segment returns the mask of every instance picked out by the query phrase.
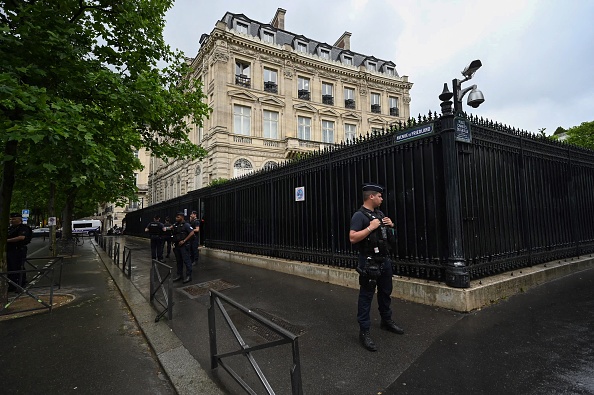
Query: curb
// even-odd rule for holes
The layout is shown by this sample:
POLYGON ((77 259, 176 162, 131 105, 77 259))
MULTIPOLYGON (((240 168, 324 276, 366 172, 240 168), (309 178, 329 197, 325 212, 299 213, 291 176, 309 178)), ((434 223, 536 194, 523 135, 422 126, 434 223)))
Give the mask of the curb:
POLYGON ((217 385, 183 345, 181 341, 164 321, 154 322, 155 311, 151 305, 129 279, 117 268, 111 263, 112 259, 96 243, 91 242, 132 313, 143 334, 157 357, 159 362, 177 393, 181 395, 199 394, 220 395, 225 394, 217 385))

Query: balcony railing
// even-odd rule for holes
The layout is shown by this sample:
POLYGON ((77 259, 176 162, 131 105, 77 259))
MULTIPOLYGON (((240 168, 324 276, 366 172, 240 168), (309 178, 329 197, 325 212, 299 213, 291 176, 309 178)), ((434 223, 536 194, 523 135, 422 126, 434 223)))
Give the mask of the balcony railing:
POLYGON ((399 116, 399 108, 395 107, 391 107, 389 111, 390 111, 390 116, 399 116))
POLYGON ((251 80, 248 76, 242 75, 236 75, 235 82, 236 80, 236 85, 239 85, 248 88, 250 88, 251 84, 251 80))
POLYGON ((277 83, 271 81, 268 81, 264 82, 264 91, 272 93, 278 93, 278 87, 277 83))
POLYGON ((355 109, 355 100, 353 99, 345 99, 345 108, 350 109, 355 109))
POLYGON ((334 105, 333 95, 322 95, 322 103, 325 104, 330 105, 334 105))
POLYGON ((304 100, 310 100, 310 94, 309 90, 298 90, 298 98, 304 100))
POLYGON ((378 104, 372 104, 371 107, 371 112, 376 113, 381 113, 381 106, 378 104))

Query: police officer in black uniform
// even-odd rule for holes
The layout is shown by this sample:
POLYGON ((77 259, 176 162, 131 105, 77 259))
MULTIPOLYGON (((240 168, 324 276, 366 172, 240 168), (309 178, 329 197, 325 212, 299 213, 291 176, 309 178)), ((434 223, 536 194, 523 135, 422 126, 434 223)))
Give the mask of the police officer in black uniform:
POLYGON ((166 230, 164 224, 160 222, 160 216, 155 214, 153 221, 149 222, 144 231, 149 233, 151 242, 151 252, 152 258, 163 262, 163 242, 162 238, 163 234, 166 230))
POLYGON ((394 224, 391 219, 385 216, 379 208, 383 200, 382 194, 384 190, 380 185, 367 183, 363 187, 363 204, 359 210, 354 213, 351 220, 349 236, 350 242, 358 247, 359 251, 357 272, 359 273, 360 292, 359 292, 357 317, 360 329, 360 340, 365 349, 376 352, 377 348, 370 335, 370 312, 374 294, 377 287, 378 306, 381 319, 381 328, 397 334, 401 334, 405 332, 392 321, 392 311, 390 307, 392 288, 392 262, 389 256, 391 247, 395 240, 394 229, 394 224))
POLYGON ((164 224, 165 230, 163 234, 163 249, 165 252, 165 244, 167 245, 166 250, 166 258, 169 258, 171 252, 172 242, 172 231, 171 229, 172 225, 170 219, 170 217, 166 216, 164 224))
MULTIPOLYGON (((30 241, 32 236, 32 231, 30 227, 22 223, 22 215, 19 213, 10 213, 10 225, 8 230, 6 250, 7 262, 8 271, 24 270, 24 267, 27 255, 27 245, 30 241)), ((26 283, 26 274, 23 273, 8 274, 8 278, 15 283, 22 287, 24 287, 26 283)), ((18 291, 17 287, 11 283, 9 283, 8 291, 18 291)))
POLYGON ((184 212, 178 212, 176 215, 176 221, 172 228, 172 232, 174 247, 174 253, 176 258, 177 268, 177 277, 172 281, 176 282, 182 280, 184 284, 192 281, 192 264, 190 256, 190 240, 193 236, 193 229, 185 220, 184 212), (183 277, 183 267, 186 266, 186 278, 183 277))
POLYGON ((192 211, 190 217, 190 226, 192 227, 194 236, 191 240, 191 247, 190 252, 191 260, 193 264, 197 264, 199 260, 199 239, 200 225, 200 221, 197 217, 197 211, 192 211))

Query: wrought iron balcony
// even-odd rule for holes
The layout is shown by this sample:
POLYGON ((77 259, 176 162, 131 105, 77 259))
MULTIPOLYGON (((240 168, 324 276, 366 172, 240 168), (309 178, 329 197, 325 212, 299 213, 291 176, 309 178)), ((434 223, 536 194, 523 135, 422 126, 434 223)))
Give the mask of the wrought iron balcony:
POLYGON ((378 104, 372 104, 371 107, 371 112, 376 113, 381 113, 381 106, 378 104))
POLYGON ((274 93, 278 93, 278 87, 277 83, 271 81, 268 81, 264 82, 264 91, 274 93))
POLYGON ((235 82, 236 80, 236 85, 239 85, 248 88, 250 88, 251 84, 251 80, 248 76, 240 74, 241 75, 236 75, 235 82))
POLYGON ((334 105, 333 95, 322 95, 322 103, 325 104, 330 105, 334 105))
POLYGON ((390 116, 399 116, 399 108, 397 107, 394 107, 390 108, 390 116))
POLYGON ((309 90, 308 90, 302 89, 304 90, 298 90, 298 98, 304 100, 310 100, 310 94, 309 90))
POLYGON ((353 99, 345 99, 345 108, 351 109, 355 109, 355 100, 353 99))

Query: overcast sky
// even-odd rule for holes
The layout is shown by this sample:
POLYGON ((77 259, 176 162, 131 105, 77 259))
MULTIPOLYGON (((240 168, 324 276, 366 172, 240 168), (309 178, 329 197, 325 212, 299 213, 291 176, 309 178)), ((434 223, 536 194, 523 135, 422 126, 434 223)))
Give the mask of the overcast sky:
POLYGON ((411 91, 411 114, 427 114, 429 110, 439 112, 439 96, 445 82, 451 83, 452 78, 460 78, 462 69, 474 59, 481 59, 483 66, 463 88, 475 83, 485 96, 485 102, 477 109, 468 108, 464 97, 464 109, 476 115, 532 132, 546 127, 546 134, 552 134, 558 126, 568 128, 594 119, 594 0, 323 0, 276 1, 260 0, 220 0, 216 1, 190 0, 176 0, 174 7, 168 12, 164 39, 174 48, 182 50, 186 56, 194 57, 199 49, 198 40, 203 33, 210 33, 226 11, 243 14, 256 21, 270 23, 278 7, 286 9, 285 30, 331 45, 346 31, 352 32, 351 51, 395 62, 399 75, 406 75, 414 85, 411 91))

